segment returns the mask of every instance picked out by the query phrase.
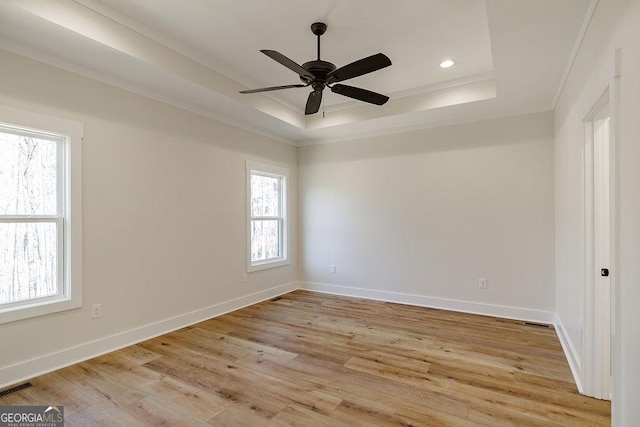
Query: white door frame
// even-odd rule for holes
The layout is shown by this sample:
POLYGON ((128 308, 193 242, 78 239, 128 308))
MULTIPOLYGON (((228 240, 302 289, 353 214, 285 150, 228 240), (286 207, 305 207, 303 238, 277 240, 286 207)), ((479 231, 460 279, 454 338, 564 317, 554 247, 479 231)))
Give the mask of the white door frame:
POLYGON ((594 106, 585 119, 584 172, 585 254, 585 291, 583 357, 584 364, 581 373, 584 394, 601 399, 611 399, 611 366, 612 290, 613 282, 611 273, 612 259, 612 212, 613 158, 611 154, 613 142, 609 89, 607 89, 594 106), (604 267, 609 271, 608 276, 602 276, 601 271, 604 267))

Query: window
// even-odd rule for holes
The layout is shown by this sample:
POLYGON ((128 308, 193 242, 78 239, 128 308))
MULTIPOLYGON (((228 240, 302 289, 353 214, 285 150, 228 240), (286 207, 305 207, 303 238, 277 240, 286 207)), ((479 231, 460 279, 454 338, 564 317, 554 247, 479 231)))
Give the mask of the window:
POLYGON ((80 216, 79 143, 83 125, 0 106, 0 323, 4 323, 81 306, 80 257, 80 216))
POLYGON ((251 162, 247 162, 248 222, 248 271, 255 271, 261 269, 279 266, 288 264, 287 254, 286 192, 288 176, 288 169, 251 162))

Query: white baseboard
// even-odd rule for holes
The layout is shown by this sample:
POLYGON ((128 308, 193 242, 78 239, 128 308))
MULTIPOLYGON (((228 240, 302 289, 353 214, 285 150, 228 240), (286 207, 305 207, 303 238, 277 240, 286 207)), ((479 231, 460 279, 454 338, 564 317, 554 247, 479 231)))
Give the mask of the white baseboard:
POLYGON ((298 282, 291 282, 285 284, 217 304, 188 313, 116 334, 32 359, 0 369, 0 388, 1 388, 101 355, 200 322, 292 291, 298 288, 298 282))
POLYGON ((386 291, 375 290, 309 282, 299 282, 299 288, 305 290, 384 301, 433 308, 512 319, 541 323, 554 324, 554 313, 546 311, 465 301, 386 291))
POLYGON ((559 316, 556 313, 554 321, 555 329, 569 365, 577 387, 580 393, 584 395, 584 389, 582 384, 580 375, 581 369, 581 360, 559 316))

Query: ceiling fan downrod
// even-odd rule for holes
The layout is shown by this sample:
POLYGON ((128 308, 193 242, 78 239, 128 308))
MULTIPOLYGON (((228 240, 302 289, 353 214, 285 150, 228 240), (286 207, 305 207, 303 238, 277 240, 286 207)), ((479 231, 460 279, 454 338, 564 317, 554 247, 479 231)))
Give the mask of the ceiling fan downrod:
POLYGON ((320 58, 320 37, 326 32, 327 26, 325 23, 318 22, 311 24, 311 30, 317 37, 317 59, 319 62, 320 58))

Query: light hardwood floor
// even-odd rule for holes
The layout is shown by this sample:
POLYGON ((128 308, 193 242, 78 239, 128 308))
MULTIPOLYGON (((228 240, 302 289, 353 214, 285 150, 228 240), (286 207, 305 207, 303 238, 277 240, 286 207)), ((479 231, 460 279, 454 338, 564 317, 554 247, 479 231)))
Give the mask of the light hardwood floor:
POLYGON ((610 403, 579 395, 554 330, 525 326, 522 322, 439 310, 300 291, 288 294, 31 380, 34 386, 1 398, 0 405, 64 405, 67 426, 207 425, 224 426, 341 426, 431 425, 436 426, 593 426, 610 424, 610 403))

